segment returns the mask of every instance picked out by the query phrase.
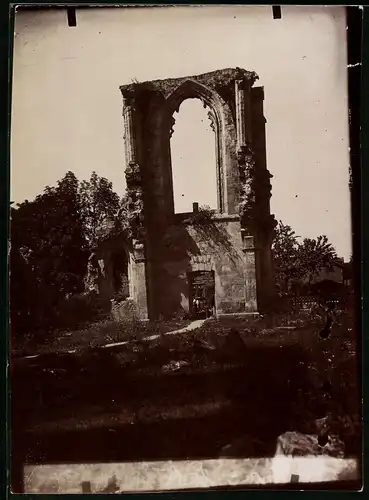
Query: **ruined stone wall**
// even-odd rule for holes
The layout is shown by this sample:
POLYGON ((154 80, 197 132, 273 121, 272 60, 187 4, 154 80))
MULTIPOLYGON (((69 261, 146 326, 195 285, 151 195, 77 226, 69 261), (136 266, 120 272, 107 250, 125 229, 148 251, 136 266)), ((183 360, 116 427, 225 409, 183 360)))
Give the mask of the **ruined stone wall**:
POLYGON ((218 314, 225 314, 234 312, 241 313, 247 312, 248 308, 253 310, 253 304, 245 304, 245 257, 241 235, 240 221, 235 216, 234 220, 216 221, 212 223, 197 226, 180 223, 167 227, 164 238, 158 242, 157 249, 158 258, 151 264, 156 267, 155 294, 157 298, 156 307, 159 314, 166 315, 189 311, 189 292, 188 273, 196 270, 214 271, 215 277, 215 306, 218 314))
POLYGON ((265 121, 262 111, 263 95, 251 88, 258 76, 254 73, 236 67, 195 76, 131 84, 121 87, 125 128, 127 189, 132 239, 132 291, 143 317, 154 317, 178 313, 181 309, 188 310, 189 293, 187 276, 198 259, 207 259, 215 274, 216 308, 218 314, 231 313, 253 313, 261 310, 273 295, 273 270, 271 248, 275 219, 270 213, 270 175, 266 167, 265 142, 265 121), (178 219, 174 211, 170 140, 174 123, 173 114, 185 99, 199 98, 208 110, 216 137, 217 153, 215 166, 218 183, 218 205, 212 224, 191 226, 178 219))

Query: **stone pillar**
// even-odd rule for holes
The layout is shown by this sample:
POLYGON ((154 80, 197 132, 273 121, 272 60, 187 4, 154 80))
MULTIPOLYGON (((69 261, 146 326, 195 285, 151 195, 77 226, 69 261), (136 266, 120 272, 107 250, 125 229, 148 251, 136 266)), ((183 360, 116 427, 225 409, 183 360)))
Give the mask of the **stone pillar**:
POLYGON ((258 312, 257 295, 257 279, 256 272, 255 245, 253 236, 247 235, 243 233, 242 235, 243 239, 243 249, 245 261, 245 312, 250 313, 254 313, 258 312))
POLYGON ((224 194, 224 182, 223 175, 224 175, 222 163, 220 159, 219 142, 219 126, 215 111, 212 109, 208 111, 208 116, 210 123, 211 128, 215 134, 215 157, 216 161, 217 181, 217 196, 218 208, 221 213, 225 213, 224 194))
POLYGON ((148 303, 147 299, 146 272, 146 260, 144 252, 144 245, 138 241, 134 241, 134 251, 132 267, 132 273, 133 285, 132 289, 133 293, 133 298, 137 306, 139 314, 139 318, 142 320, 148 320, 148 303))
POLYGON ((245 114, 245 103, 244 80, 235 80, 235 91, 236 113, 236 117, 237 139, 237 147, 238 151, 244 150, 246 146, 246 137, 245 114))
POLYGON ((131 163, 136 163, 136 136, 134 128, 134 113, 132 99, 128 96, 123 98, 123 108, 124 130, 125 149, 126 163, 126 167, 131 163))
POLYGON ((143 202, 143 191, 141 169, 137 161, 138 157, 137 150, 137 124, 135 118, 134 100, 131 95, 125 95, 123 101, 124 135, 126 159, 126 172, 127 192, 129 200, 129 209, 131 216, 131 225, 133 249, 133 258, 130 267, 130 277, 132 281, 130 287, 131 297, 137 305, 139 318, 143 320, 148 319, 147 286, 145 240, 144 211, 143 202))
MULTIPOLYGON (((253 156, 251 148, 251 124, 248 119, 250 113, 249 92, 246 92, 244 80, 235 80, 235 87, 236 116, 237 132, 237 153, 240 167, 243 200, 245 203, 245 210, 250 210, 250 201, 252 196, 253 168, 253 156)), ((245 313, 255 313, 258 311, 257 294, 257 285, 255 235, 250 227, 242 227, 241 232, 243 247, 245 267, 245 313)))
POLYGON ((133 257, 132 253, 129 257, 128 262, 127 269, 129 293, 129 298, 132 299, 134 295, 133 288, 133 257))

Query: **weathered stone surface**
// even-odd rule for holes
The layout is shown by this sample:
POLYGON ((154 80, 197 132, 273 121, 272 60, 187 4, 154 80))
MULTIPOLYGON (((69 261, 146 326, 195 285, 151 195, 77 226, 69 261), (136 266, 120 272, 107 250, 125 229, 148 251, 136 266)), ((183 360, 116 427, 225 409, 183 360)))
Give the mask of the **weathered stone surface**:
POLYGON ((99 243, 90 257, 87 271, 85 279, 85 291, 89 293, 94 292, 99 294, 100 299, 104 302, 108 303, 114 298, 119 298, 119 301, 130 296, 130 283, 132 263, 133 258, 125 240, 122 236, 116 236, 112 235, 99 243))
POLYGON ((239 68, 228 68, 202 74, 170 79, 164 79, 142 82, 138 82, 120 86, 121 91, 123 96, 133 97, 137 97, 145 91, 154 91, 166 98, 188 81, 195 81, 202 85, 211 89, 221 94, 222 90, 226 92, 233 89, 235 80, 246 80, 251 87, 258 78, 258 75, 253 71, 249 71, 239 68))
POLYGON ((344 444, 337 435, 328 435, 325 440, 321 440, 318 435, 303 434, 298 432, 286 432, 277 439, 277 450, 272 462, 273 478, 274 482, 279 483, 285 483, 290 482, 292 477, 295 477, 297 482, 303 483, 325 481, 334 481, 348 479, 353 480, 358 479, 359 473, 357 460, 351 459, 344 459, 344 444))
POLYGON ((140 318, 140 314, 136 303, 130 299, 127 299, 122 301, 118 302, 113 301, 111 311, 112 316, 114 320, 119 321, 125 321, 125 320, 129 321, 136 320, 140 318))
POLYGON ((344 444, 337 435, 329 435, 322 439, 317 435, 303 434, 299 432, 291 431, 283 434, 278 438, 276 455, 295 456, 305 456, 314 455, 312 456, 325 455, 332 456, 340 458, 344 458, 344 444))
POLYGON ((121 86, 125 132, 126 168, 128 207, 131 234, 136 246, 142 249, 139 259, 133 251, 131 274, 132 297, 137 303, 143 318, 188 312, 190 296, 188 272, 197 271, 213 271, 215 280, 215 309, 217 314, 252 313, 265 310, 274 297, 274 284, 271 246, 275 221, 270 212, 270 175, 266 166, 265 139, 265 120, 263 114, 263 92, 252 87, 258 76, 253 72, 238 68, 229 68, 199 75, 139 83, 121 86), (209 110, 217 145, 216 166, 218 185, 218 208, 213 215, 212 221, 191 222, 174 214, 173 191, 170 150, 170 139, 173 129, 173 114, 184 100, 198 97, 209 110), (206 256, 206 261, 200 259, 206 256))

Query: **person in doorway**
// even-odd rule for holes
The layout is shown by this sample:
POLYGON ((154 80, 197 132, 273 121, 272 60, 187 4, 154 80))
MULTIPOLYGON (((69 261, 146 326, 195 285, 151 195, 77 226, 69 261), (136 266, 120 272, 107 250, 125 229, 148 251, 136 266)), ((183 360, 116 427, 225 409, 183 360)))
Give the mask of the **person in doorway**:
POLYGON ((194 316, 197 317, 199 312, 200 301, 199 301, 198 297, 194 297, 193 302, 193 306, 194 316))

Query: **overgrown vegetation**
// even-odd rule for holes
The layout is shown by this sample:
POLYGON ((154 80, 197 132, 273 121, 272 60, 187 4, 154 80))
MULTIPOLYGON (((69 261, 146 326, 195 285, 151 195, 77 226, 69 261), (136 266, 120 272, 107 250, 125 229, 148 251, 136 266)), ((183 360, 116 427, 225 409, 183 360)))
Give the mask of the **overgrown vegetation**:
POLYGON ((13 334, 20 334, 64 326, 68 326, 67 318, 76 323, 98 317, 101 310, 96 293, 87 294, 85 280, 91 256, 99 243, 111 235, 125 230, 121 214, 125 204, 114 191, 111 182, 93 172, 89 180, 80 182, 72 172, 68 172, 54 187, 47 186, 32 202, 27 200, 11 208, 10 295, 11 325, 13 334))
POLYGON ((151 336, 160 335, 186 327, 191 321, 187 319, 182 319, 164 320, 148 322, 143 322, 136 319, 121 319, 117 320, 109 318, 104 318, 78 329, 55 329, 47 335, 41 335, 32 333, 28 333, 18 339, 15 338, 13 344, 13 354, 17 357, 41 354, 62 354, 71 351, 86 352, 89 348, 101 347, 111 343, 130 342, 135 342, 151 336))
POLYGON ((185 220, 185 224, 196 226, 201 226, 210 224, 214 221, 215 211, 205 204, 204 206, 199 206, 197 211, 195 211, 188 216, 185 220))
MULTIPOLYGON (((335 266, 344 264, 339 260, 334 248, 325 235, 321 235, 314 239, 308 238, 300 239, 289 225, 285 225, 280 220, 275 231, 275 236, 272 247, 274 260, 277 291, 280 297, 290 297, 296 299, 297 296, 322 295, 314 280, 316 279, 321 271, 333 271, 335 266)), ((338 284, 336 287, 333 283, 330 290, 326 290, 326 299, 330 296, 338 295, 345 296, 345 291, 343 284, 338 284)))

